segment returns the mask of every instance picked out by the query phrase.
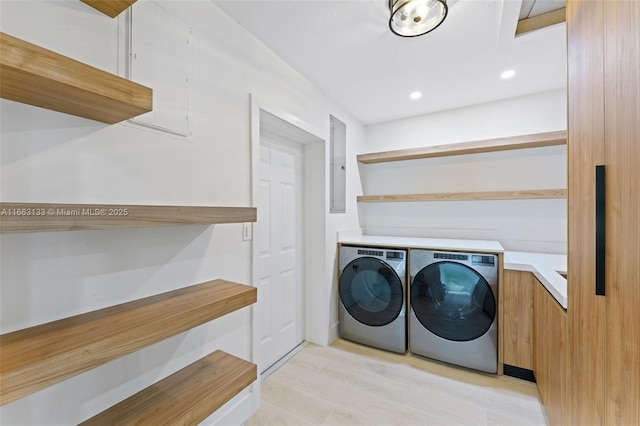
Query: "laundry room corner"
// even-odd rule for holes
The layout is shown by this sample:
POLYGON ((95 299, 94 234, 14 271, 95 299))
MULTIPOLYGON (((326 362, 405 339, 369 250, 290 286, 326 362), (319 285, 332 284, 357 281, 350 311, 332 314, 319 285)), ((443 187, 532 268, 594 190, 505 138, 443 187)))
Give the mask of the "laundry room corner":
MULTIPOLYGON (((524 199, 483 199, 483 195, 495 196, 494 192, 514 193, 567 188, 566 144, 496 152, 473 153, 465 155, 446 155, 397 161, 362 164, 362 182, 365 198, 360 204, 360 222, 364 234, 412 237, 498 240, 506 250, 560 254, 567 254, 567 198, 553 196, 524 199)), ((366 133, 367 154, 431 148, 445 150, 449 146, 533 134, 545 134, 566 129, 566 89, 546 92, 497 101, 367 126, 366 133)))

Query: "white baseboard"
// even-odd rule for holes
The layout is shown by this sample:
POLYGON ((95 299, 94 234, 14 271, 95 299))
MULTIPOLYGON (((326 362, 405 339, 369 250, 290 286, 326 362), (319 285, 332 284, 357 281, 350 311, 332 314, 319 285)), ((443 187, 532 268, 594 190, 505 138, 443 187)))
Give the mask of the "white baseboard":
POLYGON ((254 393, 252 390, 252 385, 244 391, 233 398, 201 423, 201 425, 222 426, 240 426, 250 418, 258 408, 254 408, 254 393))
POLYGON ((339 322, 335 322, 330 328, 329 333, 329 338, 328 345, 329 345, 339 337, 339 322))

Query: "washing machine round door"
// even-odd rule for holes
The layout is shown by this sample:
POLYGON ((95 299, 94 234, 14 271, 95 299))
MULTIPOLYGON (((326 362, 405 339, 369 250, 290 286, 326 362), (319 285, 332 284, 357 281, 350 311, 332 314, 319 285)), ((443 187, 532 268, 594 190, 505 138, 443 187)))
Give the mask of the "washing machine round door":
POLYGON ((417 273, 411 285, 410 301, 413 312, 421 324, 432 333, 447 340, 456 341, 468 341, 473 340, 485 334, 491 326, 495 318, 496 312, 496 303, 491 287, 485 279, 473 269, 463 264, 452 262, 438 262, 425 267, 417 273))
POLYGON ((371 326, 382 326, 390 323, 400 315, 403 305, 403 287, 400 279, 391 266, 379 259, 371 257, 362 257, 352 261, 343 269, 339 283, 339 291, 341 302, 352 317, 361 323, 371 326))

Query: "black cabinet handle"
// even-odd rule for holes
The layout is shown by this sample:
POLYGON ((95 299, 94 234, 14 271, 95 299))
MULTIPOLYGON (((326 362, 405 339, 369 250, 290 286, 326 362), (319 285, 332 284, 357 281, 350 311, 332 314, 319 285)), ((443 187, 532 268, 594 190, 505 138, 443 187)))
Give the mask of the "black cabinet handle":
POLYGON ((605 294, 605 216, 605 165, 596 165, 595 176, 596 180, 595 197, 596 210, 595 219, 596 228, 595 237, 595 291, 596 295, 604 296, 605 294))

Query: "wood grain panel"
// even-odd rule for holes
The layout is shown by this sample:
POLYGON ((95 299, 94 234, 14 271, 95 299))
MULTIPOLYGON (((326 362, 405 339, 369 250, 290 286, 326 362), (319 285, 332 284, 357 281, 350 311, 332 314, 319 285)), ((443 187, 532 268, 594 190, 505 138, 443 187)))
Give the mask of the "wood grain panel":
POLYGON ((606 299, 605 425, 640 425, 640 419, 640 2, 635 0, 606 1, 604 25, 607 30, 605 38, 605 121, 606 195, 607 212, 606 217, 606 299))
POLYGON ((561 8, 528 18, 522 19, 518 21, 515 33, 516 36, 553 25, 561 23, 566 21, 566 8, 561 8))
POLYGON ((505 270, 504 274, 502 298, 501 306, 503 310, 503 320, 500 328, 503 341, 503 363, 525 369, 533 370, 533 347, 533 307, 534 303, 533 288, 535 278, 531 272, 521 271, 505 270))
POLYGON ((112 18, 114 18, 117 16, 138 0, 79 0, 82 2, 112 18))
POLYGON ((248 207, 167 206, 141 205, 79 204, 36 203, 0 203, 0 233, 19 233, 53 231, 102 230, 142 227, 176 226, 183 225, 204 225, 224 223, 256 222, 256 208, 248 207))
POLYGON ((143 424, 152 425, 197 425, 258 378, 256 365, 221 351, 216 351, 82 423, 86 426, 139 425, 143 424))
POLYGON ((568 192, 564 189, 543 189, 541 190, 492 191, 476 192, 446 193, 406 194, 378 195, 365 195, 356 197, 358 202, 414 202, 437 201, 464 201, 487 200, 507 200, 530 199, 555 199, 566 198, 568 192))
POLYGON ((604 324, 605 305, 604 298, 595 296, 595 164, 604 164, 604 84, 603 17, 604 1, 567 0, 568 59, 568 252, 568 288, 569 378, 568 404, 569 408, 569 425, 603 425, 604 405, 604 349, 605 345, 604 324))
POLYGON ((116 123, 152 110, 152 89, 19 39, 4 33, 0 33, 0 70, 2 77, 0 81, 0 97, 6 99, 57 111, 110 124, 116 123))
POLYGON ((540 282, 535 279, 534 292, 534 373, 541 397, 552 425, 554 426, 567 424, 567 322, 566 312, 548 292, 540 282))
POLYGON ((471 154, 522 149, 543 147, 561 145, 565 145, 567 135, 565 131, 557 131, 544 133, 509 137, 477 141, 432 146, 365 154, 361 154, 357 156, 357 161, 366 164, 401 161, 428 158, 471 154))
POLYGON ((169 292, 6 334, 0 336, 0 351, 2 355, 0 405, 10 402, 167 338, 256 302, 257 288, 221 280, 214 280, 169 292))

